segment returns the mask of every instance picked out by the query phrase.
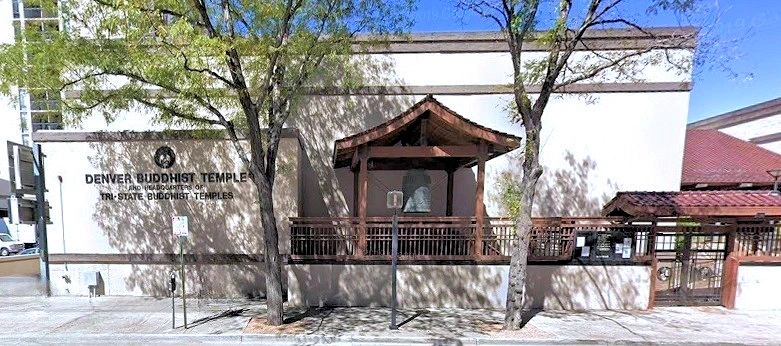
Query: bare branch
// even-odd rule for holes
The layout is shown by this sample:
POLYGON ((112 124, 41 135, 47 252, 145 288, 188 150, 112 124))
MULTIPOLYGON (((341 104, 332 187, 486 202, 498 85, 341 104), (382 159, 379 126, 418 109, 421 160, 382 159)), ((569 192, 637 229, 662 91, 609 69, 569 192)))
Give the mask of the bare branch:
POLYGON ((279 30, 276 36, 274 44, 269 57, 268 56, 269 64, 262 82, 259 87, 261 91, 260 94, 255 102, 256 105, 261 106, 264 104, 269 93, 265 92, 269 89, 279 58, 280 60, 281 51, 280 49, 286 41, 290 31, 292 19, 295 14, 303 4, 302 0, 295 0, 295 4, 292 0, 288 0, 285 14, 280 24, 279 30))
POLYGON ((148 98, 142 97, 133 97, 133 100, 149 107, 156 108, 165 112, 167 112, 175 117, 194 122, 211 125, 221 125, 219 121, 211 119, 199 117, 191 114, 187 114, 180 111, 175 108, 168 105, 163 102, 151 102, 148 98))
POLYGON ((238 87, 231 81, 214 71, 210 69, 206 68, 194 68, 189 64, 189 60, 187 56, 184 52, 179 52, 184 60, 184 66, 185 70, 192 72, 201 73, 205 73, 221 81, 229 87, 236 89, 238 87))
POLYGON ((504 27, 508 21, 506 12, 501 9, 497 6, 489 3, 490 2, 484 0, 478 1, 471 1, 461 0, 455 5, 461 9, 471 11, 485 18, 492 20, 500 27, 504 27), (486 10, 487 7, 490 10, 486 10))

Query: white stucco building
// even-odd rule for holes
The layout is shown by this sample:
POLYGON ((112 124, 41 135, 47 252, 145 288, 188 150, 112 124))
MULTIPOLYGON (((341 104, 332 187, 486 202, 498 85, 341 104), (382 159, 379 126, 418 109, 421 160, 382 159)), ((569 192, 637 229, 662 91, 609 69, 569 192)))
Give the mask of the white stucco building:
MULTIPOLYGON (((60 124, 58 97, 78 97, 78 91, 64 96, 15 90, 18 100, 0 99, 0 113, 4 126, 0 131, 2 141, 40 144, 47 156, 46 175, 51 222, 48 226, 52 293, 86 295, 91 291, 112 295, 165 295, 168 274, 175 268, 176 242, 171 233, 171 216, 190 216, 191 234, 186 247, 191 295, 202 296, 264 296, 260 225, 254 189, 228 141, 201 138, 186 131, 168 131, 153 122, 155 115, 136 108, 118 112, 110 124, 99 116, 89 117, 79 124, 60 124), (86 278, 98 276, 98 287, 88 287, 86 278)), ((497 32, 459 32, 455 33, 417 33, 363 53, 385 67, 370 78, 372 84, 351 92, 309 95, 284 132, 275 197, 282 254, 295 256, 291 218, 355 216, 360 193, 371 196, 362 210, 370 218, 386 217, 391 213, 384 205, 386 190, 400 189, 405 171, 373 169, 383 161, 366 159, 365 191, 359 192, 355 167, 335 167, 334 143, 398 118, 428 95, 458 116, 427 112, 418 116, 454 119, 520 139, 525 131, 508 118, 507 108, 511 101, 512 66, 506 43, 497 32)), ((597 215, 603 203, 618 190, 671 191, 679 189, 692 74, 676 72, 667 59, 650 59, 653 63, 640 64, 629 79, 610 74, 571 85, 552 98, 543 116, 541 162, 546 168, 539 205, 552 205, 578 194, 578 202, 565 209, 540 209, 542 216, 597 215)), ((531 290, 535 306, 557 308, 647 308, 652 285, 650 264, 632 260, 644 243, 628 238, 621 266, 540 265, 530 272, 536 283, 531 290), (588 281, 573 291, 570 284, 588 281)), ((376 304, 387 295, 385 288, 366 284, 381 281, 388 265, 379 259, 372 263, 292 263, 286 267, 289 299, 299 304, 376 304)), ((504 260, 456 266, 437 263, 402 265, 401 276, 407 287, 442 293, 438 302, 427 301, 409 291, 403 305, 458 305, 467 297, 480 295, 470 303, 501 308, 506 291, 507 266, 504 260)), ((429 171, 432 211, 420 217, 471 223, 476 211, 480 164, 467 161, 452 168, 452 181, 444 170, 429 171), (445 195, 452 195, 452 210, 446 211, 445 195)), ((656 46, 639 32, 631 30, 593 30, 584 40, 603 51, 641 50, 656 46)), ((46 23, 50 18, 32 10, 14 12, 23 2, 0 0, 0 40, 13 41, 13 24, 46 23)), ((492 197, 497 174, 509 168, 507 156, 499 156, 485 162, 485 218, 503 217, 501 205, 492 197)), ((693 39, 679 48, 651 51, 644 56, 667 53, 690 62, 696 45, 693 39)), ((696 37, 694 28, 651 28, 656 37, 696 37)), ((543 57, 546 53, 530 43, 524 52, 529 59, 543 57)), ((572 56, 576 60, 595 55, 583 48, 572 56)), ((453 237, 459 237, 457 226, 447 227, 453 237)), ((0 186, 9 174, 0 170, 0 186)), ((540 86, 530 85, 532 97, 540 86)), ((447 136, 440 133, 438 140, 447 143, 447 136)))

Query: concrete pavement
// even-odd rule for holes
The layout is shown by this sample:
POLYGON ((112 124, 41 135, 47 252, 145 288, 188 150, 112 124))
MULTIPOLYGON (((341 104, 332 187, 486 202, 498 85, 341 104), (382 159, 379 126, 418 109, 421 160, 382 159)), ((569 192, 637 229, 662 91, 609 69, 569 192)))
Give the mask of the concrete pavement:
POLYGON ((385 308, 346 308, 286 309, 286 324, 280 328, 270 328, 261 323, 265 308, 262 301, 233 300, 188 300, 188 329, 182 328, 181 301, 177 299, 177 329, 171 329, 170 299, 127 297, 0 297, 0 344, 34 343, 39 344, 108 344, 168 343, 175 344, 212 343, 226 344, 249 343, 269 345, 332 344, 378 345, 383 344, 433 344, 437 345, 522 344, 737 344, 781 345, 781 311, 737 311, 714 307, 688 308, 658 308, 651 311, 600 311, 582 312, 542 311, 534 314, 522 330, 513 332, 500 331, 503 311, 470 309, 434 309, 420 310, 402 309, 398 321, 403 322, 398 331, 388 331, 389 310, 385 308))

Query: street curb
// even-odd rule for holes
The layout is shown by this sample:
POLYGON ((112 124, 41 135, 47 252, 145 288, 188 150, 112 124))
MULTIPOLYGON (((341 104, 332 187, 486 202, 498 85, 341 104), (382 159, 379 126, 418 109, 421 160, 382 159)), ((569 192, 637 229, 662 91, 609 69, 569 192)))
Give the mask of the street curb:
MULTIPOLYGON (((346 335, 341 336, 327 335, 283 335, 261 334, 95 334, 53 333, 35 336, 23 335, 0 335, 0 342, 4 343, 8 341, 28 343, 49 343, 53 344, 70 343, 93 343, 97 342, 126 343, 228 343, 233 344, 242 343, 274 345, 327 344, 349 344, 353 345, 402 344, 449 345, 539 345, 678 345, 682 343, 673 341, 613 340, 562 339, 484 338, 469 337, 451 338, 427 336, 368 336, 346 335)), ((746 343, 714 342, 684 343, 688 345, 706 346, 715 345, 746 345, 746 343)), ((769 343, 751 343, 755 345, 765 345, 769 343)))

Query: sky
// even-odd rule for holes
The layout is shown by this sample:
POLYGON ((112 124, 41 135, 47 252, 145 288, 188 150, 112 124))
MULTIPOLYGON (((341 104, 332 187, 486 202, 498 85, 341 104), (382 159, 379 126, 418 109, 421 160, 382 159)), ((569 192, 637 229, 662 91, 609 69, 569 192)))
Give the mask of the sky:
MULTIPOLYGON (((673 26, 683 24, 694 24, 702 27, 699 52, 704 63, 695 67, 693 74, 693 87, 690 100, 688 121, 692 122, 776 98, 781 97, 781 0, 700 0, 702 14, 695 17, 693 22, 687 22, 667 13, 653 17, 640 14, 640 20, 646 26, 673 26)), ((465 13, 455 8, 455 0, 418 0, 412 32, 471 31, 497 30, 494 23, 470 13, 465 13)), ((651 0, 626 0, 628 13, 643 14, 651 0)), ((576 6, 585 0, 575 0, 576 6)))

